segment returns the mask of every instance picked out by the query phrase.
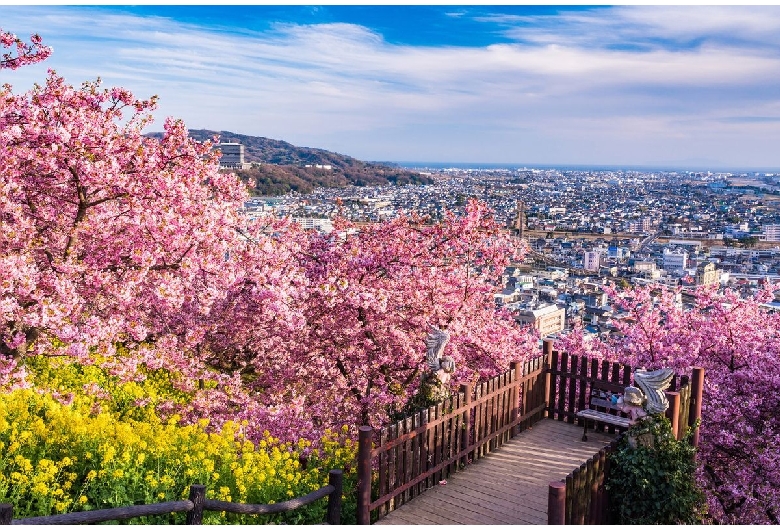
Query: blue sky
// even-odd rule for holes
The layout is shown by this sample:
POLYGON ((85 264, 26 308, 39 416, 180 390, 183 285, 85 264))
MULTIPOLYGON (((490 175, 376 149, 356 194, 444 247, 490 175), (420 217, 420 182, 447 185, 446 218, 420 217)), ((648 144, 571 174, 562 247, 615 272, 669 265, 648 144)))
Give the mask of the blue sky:
POLYGON ((0 82, 10 82, 18 93, 45 79, 46 68, 52 68, 74 85, 100 77, 106 86, 125 86, 141 98, 159 94, 160 104, 152 130, 160 130, 164 116, 182 117, 190 128, 209 128, 280 139, 298 145, 322 148, 369 160, 468 162, 561 165, 671 165, 700 168, 780 168, 780 6, 562 6, 219 6, 0 6, 0 27, 24 37, 36 31, 54 48, 54 55, 43 64, 0 73, 0 82))

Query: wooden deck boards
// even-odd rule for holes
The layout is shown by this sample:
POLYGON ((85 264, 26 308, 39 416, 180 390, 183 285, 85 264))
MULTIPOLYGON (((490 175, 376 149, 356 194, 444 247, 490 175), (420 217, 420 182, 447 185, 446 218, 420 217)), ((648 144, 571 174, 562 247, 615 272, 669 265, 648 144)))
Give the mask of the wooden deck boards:
POLYGON ((614 435, 595 432, 588 432, 588 442, 581 442, 582 427, 554 420, 542 420, 531 429, 525 431, 495 451, 451 476, 445 485, 436 485, 379 520, 376 525, 501 524, 546 524, 548 487, 550 482, 562 479, 612 440, 614 435))

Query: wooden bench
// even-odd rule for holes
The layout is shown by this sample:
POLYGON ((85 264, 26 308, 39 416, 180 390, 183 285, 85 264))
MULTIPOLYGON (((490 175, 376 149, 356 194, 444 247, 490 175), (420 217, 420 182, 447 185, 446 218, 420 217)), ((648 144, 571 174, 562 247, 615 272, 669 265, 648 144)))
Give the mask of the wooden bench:
POLYGON ((593 381, 588 396, 587 409, 581 410, 575 415, 582 420, 584 425, 584 430, 582 441, 587 441, 587 433, 589 421, 593 421, 595 430, 595 424, 604 424, 613 426, 620 429, 627 429, 631 424, 631 420, 612 401, 612 396, 622 397, 625 387, 626 386, 602 381, 593 381))

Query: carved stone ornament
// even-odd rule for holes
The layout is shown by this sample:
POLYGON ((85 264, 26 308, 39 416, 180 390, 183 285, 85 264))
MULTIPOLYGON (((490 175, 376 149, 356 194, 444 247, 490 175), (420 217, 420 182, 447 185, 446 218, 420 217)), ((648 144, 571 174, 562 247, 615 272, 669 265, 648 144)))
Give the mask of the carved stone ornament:
POLYGON ((669 404, 664 391, 668 388, 674 376, 674 371, 670 368, 663 368, 652 371, 641 369, 634 370, 634 383, 640 388, 646 399, 645 409, 648 414, 657 414, 664 413, 668 408, 669 404))
POLYGON ((444 350, 449 340, 450 336, 446 330, 442 330, 433 325, 426 339, 426 346, 427 350, 426 357, 426 361, 431 372, 444 384, 448 382, 451 374, 455 369, 454 359, 449 356, 442 356, 444 350))

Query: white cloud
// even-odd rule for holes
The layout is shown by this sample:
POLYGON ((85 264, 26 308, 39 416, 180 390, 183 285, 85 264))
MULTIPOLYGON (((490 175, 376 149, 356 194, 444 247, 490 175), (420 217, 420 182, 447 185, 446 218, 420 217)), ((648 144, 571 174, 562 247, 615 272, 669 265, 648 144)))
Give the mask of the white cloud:
POLYGON ((780 96, 776 90, 780 65, 780 9, 721 7, 621 7, 563 14, 553 17, 483 16, 486 25, 498 23, 515 42, 470 48, 391 45, 369 28, 340 23, 313 25, 280 24, 265 32, 207 29, 158 17, 143 18, 81 8, 45 7, 28 8, 3 6, 3 28, 23 35, 38 31, 56 50, 47 63, 1 75, 19 90, 41 79, 49 66, 75 84, 100 76, 107 85, 124 85, 139 96, 161 95, 160 115, 182 116, 189 126, 255 134, 333 150, 368 159, 461 159, 556 163, 555 156, 567 163, 638 163, 673 158, 669 153, 693 150, 688 158, 729 156, 725 164, 780 165, 776 149, 757 149, 780 139, 777 123, 770 120, 780 115, 780 96))

